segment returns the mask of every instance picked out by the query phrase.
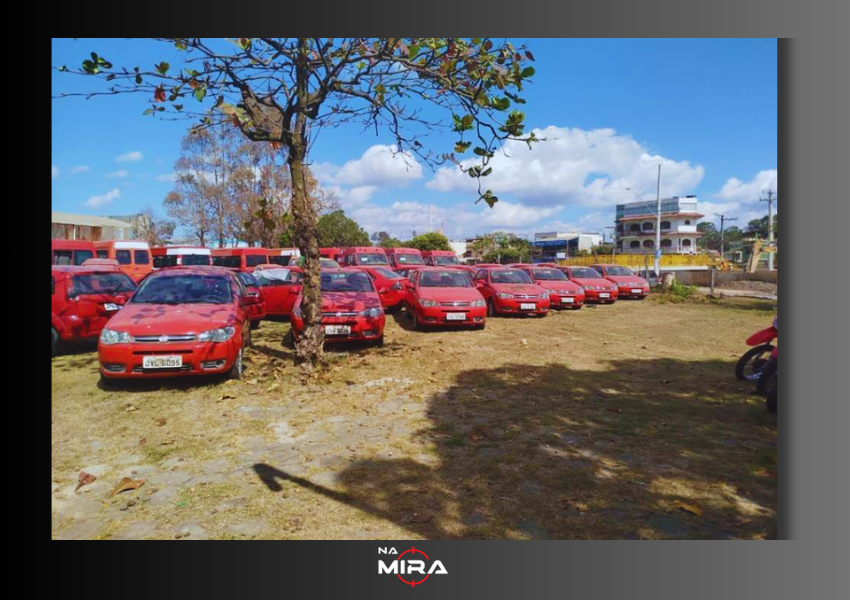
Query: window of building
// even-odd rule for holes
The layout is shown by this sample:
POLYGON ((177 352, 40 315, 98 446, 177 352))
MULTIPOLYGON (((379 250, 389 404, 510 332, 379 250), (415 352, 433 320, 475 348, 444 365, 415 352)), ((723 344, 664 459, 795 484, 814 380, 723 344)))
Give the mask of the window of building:
POLYGON ((653 228, 653 223, 649 222, 645 222, 642 227, 644 231, 651 231, 653 228))
POLYGON ((643 246, 646 248, 650 248, 654 247, 654 241, 652 240, 646 240, 643 242, 643 246))
POLYGON ((667 230, 671 229, 671 223, 668 221, 662 221, 661 224, 661 229, 663 230, 667 230))
POLYGON ((691 224, 690 220, 685 220, 684 224, 686 225, 690 225, 691 224))
POLYGON ((690 247, 691 245, 691 240, 689 239, 686 239, 682 240, 682 246, 685 247, 690 247))
POLYGON ((632 240, 630 244, 630 248, 640 248, 640 241, 636 240, 632 240))
POLYGON ((670 239, 663 239, 661 242, 661 247, 663 248, 667 248, 672 247, 672 240, 670 239))

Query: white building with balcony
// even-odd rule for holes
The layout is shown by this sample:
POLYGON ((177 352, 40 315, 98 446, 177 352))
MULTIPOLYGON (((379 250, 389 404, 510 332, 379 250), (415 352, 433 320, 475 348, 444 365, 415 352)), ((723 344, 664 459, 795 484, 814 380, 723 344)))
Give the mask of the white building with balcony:
MULTIPOLYGON (((697 212, 697 196, 676 196, 661 200, 660 246, 663 253, 689 254, 697 252, 697 240, 703 234, 697 231, 697 221, 704 216, 697 212)), ((622 252, 642 253, 646 251, 654 254, 656 241, 657 205, 656 201, 646 201, 617 205, 615 224, 617 250, 622 252)))

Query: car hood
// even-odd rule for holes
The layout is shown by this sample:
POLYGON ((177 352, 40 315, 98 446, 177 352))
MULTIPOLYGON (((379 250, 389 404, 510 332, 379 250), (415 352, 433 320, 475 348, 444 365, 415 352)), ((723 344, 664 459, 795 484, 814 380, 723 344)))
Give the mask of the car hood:
POLYGON ((180 334, 197 333, 230 325, 236 321, 236 310, 233 305, 203 304, 189 304, 177 305, 130 303, 113 316, 108 323, 109 328, 130 333, 135 336, 161 334, 180 334))
POLYGON ((537 284, 542 287, 559 291, 575 293, 583 290, 580 285, 572 281, 554 280, 538 280, 537 284))
POLYGON ((442 287, 428 287, 424 288, 420 287, 418 291, 420 298, 424 299, 428 299, 440 302, 471 302, 483 299, 482 295, 476 288, 442 287))
POLYGON ((571 280, 580 285, 597 286, 606 286, 612 289, 617 287, 611 282, 603 278, 574 278, 571 280))
POLYGON ((359 312, 371 308, 378 308, 382 307, 380 299, 376 293, 372 292, 322 292, 322 312, 359 312))
POLYGON ((607 279, 616 283, 639 283, 645 285, 647 284, 646 280, 636 276, 608 276, 607 279))
POLYGON ((541 294, 544 290, 536 284, 492 284, 492 287, 498 292, 504 292, 512 294, 537 295, 541 294))

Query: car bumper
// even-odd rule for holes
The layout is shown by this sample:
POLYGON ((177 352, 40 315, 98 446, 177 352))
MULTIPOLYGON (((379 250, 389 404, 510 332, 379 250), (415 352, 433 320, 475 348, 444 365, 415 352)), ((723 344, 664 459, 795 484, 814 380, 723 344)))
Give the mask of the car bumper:
POLYGON ((585 290, 585 303, 611 303, 617 300, 619 296, 619 290, 613 290, 605 291, 603 290, 585 290), (601 297, 600 294, 609 294, 609 297, 601 297))
POLYGON ((444 306, 438 307, 426 307, 418 306, 414 309, 417 311, 417 317, 420 323, 425 325, 456 326, 460 326, 479 325, 485 323, 486 313, 486 307, 474 307, 466 306, 448 307, 444 306), (465 314, 464 320, 449 318, 449 314, 465 314))
POLYGON ((230 341, 221 343, 205 342, 201 343, 147 344, 135 344, 129 345, 119 344, 108 346, 100 344, 98 350, 99 367, 105 377, 119 379, 142 379, 224 373, 231 368, 239 352, 241 339, 235 336, 230 341), (144 356, 175 356, 181 356, 183 366, 175 368, 163 368, 143 369, 144 356))
POLYGON ((628 288, 622 287, 618 289, 618 294, 620 298, 638 298, 645 297, 650 292, 646 289, 642 288, 628 288))
POLYGON ((547 314, 550 308, 550 299, 522 299, 518 298, 514 299, 504 299, 495 297, 494 302, 496 310, 501 313, 512 314, 547 314), (522 309, 520 304, 535 304, 535 309, 522 309))
POLYGON ((563 294, 554 294, 550 293, 550 307, 553 309, 562 309, 579 308, 585 304, 585 295, 563 294))
MULTIPOLYGON (((322 325, 326 332, 324 341, 336 343, 341 342, 374 341, 383 335, 385 324, 385 316, 377 318, 360 317, 349 319, 343 317, 337 318, 322 318, 322 325), (351 331, 347 334, 327 334, 327 326, 349 326, 351 331)), ((297 341, 304 329, 304 323, 303 319, 292 320, 292 333, 297 341)))

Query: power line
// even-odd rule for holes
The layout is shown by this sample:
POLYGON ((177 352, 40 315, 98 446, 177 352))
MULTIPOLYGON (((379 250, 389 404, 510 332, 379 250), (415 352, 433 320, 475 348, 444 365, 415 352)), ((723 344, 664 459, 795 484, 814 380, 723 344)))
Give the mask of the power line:
POLYGON ((718 215, 721 220, 720 236, 721 236, 720 250, 720 254, 721 260, 724 256, 724 251, 725 247, 724 242, 725 242, 724 231, 724 226, 726 221, 735 221, 739 219, 736 217, 729 217, 723 214, 718 215))

